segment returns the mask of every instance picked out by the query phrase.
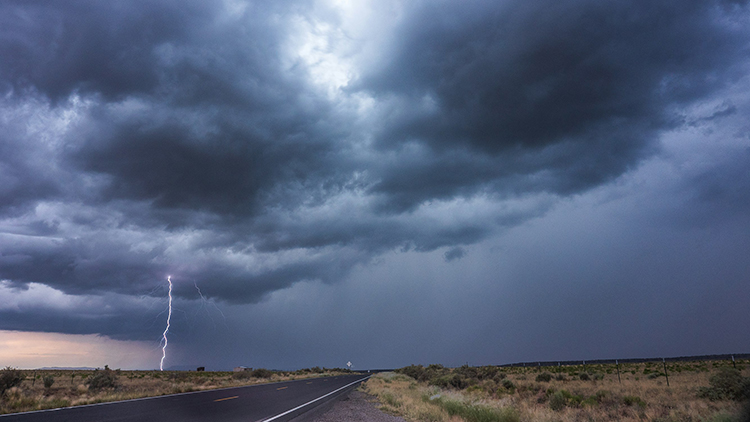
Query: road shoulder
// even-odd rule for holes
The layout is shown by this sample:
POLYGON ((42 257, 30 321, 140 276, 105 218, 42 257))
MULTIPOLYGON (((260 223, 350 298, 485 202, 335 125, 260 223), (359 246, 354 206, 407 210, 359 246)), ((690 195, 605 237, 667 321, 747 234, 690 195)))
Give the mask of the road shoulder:
POLYGON ((305 422, 348 422, 352 421, 373 422, 406 422, 403 418, 387 414, 379 410, 376 399, 372 396, 360 391, 354 390, 335 402, 325 412, 310 416, 304 419, 305 422))

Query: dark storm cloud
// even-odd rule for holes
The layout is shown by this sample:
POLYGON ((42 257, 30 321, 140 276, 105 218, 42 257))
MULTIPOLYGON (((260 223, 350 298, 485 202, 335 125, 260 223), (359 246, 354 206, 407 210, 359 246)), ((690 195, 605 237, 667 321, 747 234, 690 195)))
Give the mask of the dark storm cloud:
MULTIPOLYGON (((741 73, 735 66, 747 53, 746 30, 726 25, 735 13, 744 13, 744 5, 701 1, 553 2, 474 2, 419 2, 409 5, 383 67, 365 74, 356 86, 384 99, 399 98, 377 138, 380 148, 397 149, 407 142, 423 143, 448 159, 467 147, 497 159, 493 165, 504 168, 489 172, 485 166, 461 165, 463 172, 445 171, 441 164, 428 169, 417 180, 432 179, 445 196, 460 194, 471 186, 507 177, 530 177, 540 172, 553 172, 548 182, 527 188, 566 193, 583 190, 617 176, 648 153, 658 131, 677 124, 669 109, 700 98, 741 73), (520 153, 539 158, 519 164, 515 158, 520 153), (506 170, 508 155, 516 161, 514 169, 506 170)), ((375 189, 393 194, 393 206, 403 208, 404 197, 414 205, 423 200, 410 185, 386 180, 375 189)))
MULTIPOLYGON (((114 339, 131 340, 154 340, 156 330, 148 331, 143 328, 155 324, 153 320, 161 310, 151 310, 147 316, 143 316, 143 310, 136 308, 121 307, 117 309, 108 309, 106 313, 100 312, 92 312, 86 313, 79 310, 52 311, 41 309, 23 309, 15 311, 0 311, 0 316, 3 320, 3 329, 21 331, 36 331, 75 334, 83 334, 102 333, 114 339), (122 318, 125 314, 128 318, 122 318)), ((161 325, 161 319, 158 324, 161 325)))
MULTIPOLYGON (((693 123, 677 117, 672 110, 715 92, 733 78, 746 51, 746 29, 732 21, 733 14, 745 15, 745 3, 691 2, 473 2, 409 3, 390 44, 358 79, 332 97, 315 85, 310 67, 288 47, 296 18, 315 9, 305 2, 258 2, 234 9, 221 1, 3 2, 0 6, 0 81, 4 118, 0 135, 0 278, 16 288, 39 282, 70 295, 145 295, 172 273, 178 298, 196 299, 193 283, 199 283, 206 296, 233 303, 255 303, 300 281, 336 282, 391 250, 428 252, 446 247, 442 256, 454 266, 470 255, 465 247, 546 212, 557 197, 579 193, 620 176, 658 148, 655 141, 663 130, 693 123), (360 113, 354 97, 371 95, 374 106, 360 113)), ((23 320, 22 314, 8 314, 4 328, 33 329, 38 319, 23 320)), ((747 198, 707 178, 704 191, 743 200, 747 198)), ((61 322, 49 329, 76 333, 99 329, 83 323, 74 329, 61 322)), ((738 108, 719 108, 706 122, 732 116, 738 108)), ((104 323, 100 329, 112 334, 135 336, 104 323)))
POLYGON ((254 3, 241 18, 252 20, 250 25, 235 25, 222 20, 223 2, 161 0, 128 2, 120 1, 102 2, 81 0, 68 2, 26 1, 2 2, 2 43, 0 50, 4 59, 0 67, 0 75, 6 87, 22 92, 27 89, 39 90, 54 100, 63 99, 74 92, 95 94, 114 99, 129 95, 146 95, 161 94, 170 88, 181 88, 180 97, 194 103, 201 95, 208 95, 208 99, 219 97, 237 97, 233 90, 235 81, 226 74, 244 70, 255 70, 245 76, 252 82, 269 74, 268 64, 273 62, 279 28, 274 28, 267 16, 286 6, 287 2, 254 3), (250 50, 251 54, 238 50, 239 44, 250 50))
POLYGON ((3 44, 0 48, 4 57, 1 74, 6 85, 16 90, 37 89, 54 99, 65 98, 72 92, 77 90, 102 94, 109 97, 148 92, 158 85, 158 76, 153 49, 155 45, 186 36, 191 23, 200 25, 200 15, 213 15, 212 7, 200 6, 199 2, 180 2, 180 8, 175 2, 109 2, 105 4, 93 1, 55 2, 12 1, 2 3, 3 44))

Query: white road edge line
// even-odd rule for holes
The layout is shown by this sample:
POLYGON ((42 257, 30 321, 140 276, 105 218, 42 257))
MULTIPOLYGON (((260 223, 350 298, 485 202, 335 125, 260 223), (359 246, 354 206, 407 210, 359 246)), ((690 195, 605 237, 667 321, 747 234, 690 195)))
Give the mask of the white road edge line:
POLYGON ((370 375, 365 378, 360 379, 337 389, 322 396, 301 405, 277 415, 269 418, 260 420, 259 422, 269 422, 279 418, 302 408, 308 405, 320 400, 333 394, 354 384, 364 381, 368 379, 373 375, 370 375))

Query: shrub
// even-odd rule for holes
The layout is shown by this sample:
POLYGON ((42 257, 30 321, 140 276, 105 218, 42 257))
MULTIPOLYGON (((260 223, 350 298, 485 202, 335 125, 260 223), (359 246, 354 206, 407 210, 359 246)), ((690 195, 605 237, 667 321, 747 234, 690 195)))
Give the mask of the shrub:
POLYGON ((500 368, 493 366, 486 366, 478 368, 477 378, 480 380, 495 380, 498 375, 502 376, 506 375, 500 373, 500 368))
POLYGON ((273 372, 269 370, 263 368, 254 369, 251 373, 252 376, 256 378, 270 378, 273 374, 273 372))
POLYGON ((0 371, 0 395, 4 394, 6 390, 16 386, 20 385, 24 378, 22 372, 9 366, 0 371))
POLYGON ((636 396, 624 396, 622 400, 623 404, 627 406, 631 406, 636 405, 642 408, 643 408, 647 405, 646 404, 640 397, 636 396))
POLYGON ((594 396, 591 396, 599 403, 603 402, 610 394, 610 392, 605 390, 600 390, 596 392, 594 396))
POLYGON ((511 408, 506 408, 499 410, 482 406, 468 404, 452 400, 444 400, 440 399, 436 402, 451 416, 458 416, 468 422, 518 422, 520 418, 517 412, 511 408))
POLYGON ((590 377, 588 373, 581 373, 579 376, 580 380, 585 381, 591 380, 590 379, 590 377))
POLYGON ((454 370, 454 373, 457 374, 463 378, 478 378, 479 374, 479 368, 477 368, 471 367, 467 365, 464 365, 454 370))
POLYGON ((558 381, 566 381, 567 379, 564 374, 560 373, 556 375, 555 378, 558 381))
POLYGON ((104 370, 96 369, 91 377, 86 380, 86 384, 90 390, 99 390, 107 388, 117 388, 117 374, 105 365, 104 370))
MULTIPOLYGON (((431 383, 431 384, 436 385, 432 381, 449 374, 450 370, 439 364, 432 364, 425 368, 421 365, 412 365, 396 370, 395 372, 408 376, 418 381, 431 383)), ((461 376, 463 367, 456 369, 456 373, 461 376)), ((477 375, 475 371, 470 371, 467 367, 465 372, 471 372, 472 376, 477 375)))
POLYGON ((44 388, 46 389, 50 389, 54 383, 54 378, 51 376, 46 376, 43 378, 44 388))
POLYGON ((709 378, 710 387, 700 387, 698 397, 706 398, 713 401, 718 400, 733 400, 740 401, 746 399, 750 399, 750 378, 743 378, 741 374, 738 370, 730 368, 724 368, 709 378))
POLYGON ((400 406, 401 404, 395 397, 392 393, 388 392, 384 392, 384 393, 379 396, 379 397, 383 402, 383 403, 393 407, 396 408, 400 406))
POLYGON ((398 369, 395 372, 403 374, 408 376, 418 381, 424 381, 422 378, 425 372, 425 368, 421 365, 411 365, 406 367, 398 369))
POLYGON ((589 397, 582 401, 581 404, 583 406, 595 406, 600 403, 596 400, 596 398, 592 396, 593 397, 589 397))
POLYGON ((248 379, 252 377, 251 371, 244 370, 242 371, 233 372, 232 377, 233 379, 240 380, 244 380, 248 379))
POLYGON ((551 381, 552 377, 552 375, 551 374, 547 372, 544 372, 537 375, 536 380, 538 382, 547 382, 551 381))
POLYGON ((549 401, 550 408, 554 411, 559 411, 563 409, 567 406, 567 398, 562 391, 555 392, 550 398, 549 401))
POLYGON ((465 378, 457 374, 443 376, 430 380, 429 384, 444 388, 448 388, 450 387, 458 389, 463 389, 475 384, 477 380, 469 378, 465 378))
POLYGON ((506 389, 510 391, 516 390, 515 389, 515 384, 509 379, 503 379, 502 382, 502 386, 506 389))

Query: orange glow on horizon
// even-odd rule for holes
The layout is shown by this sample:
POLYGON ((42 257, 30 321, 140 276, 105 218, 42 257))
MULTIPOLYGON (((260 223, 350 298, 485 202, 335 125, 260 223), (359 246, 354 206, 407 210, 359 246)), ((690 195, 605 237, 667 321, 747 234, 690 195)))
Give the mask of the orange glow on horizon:
POLYGON ((108 337, 94 334, 88 335, 35 332, 11 331, 0 330, 0 366, 4 367, 9 366, 24 369, 30 369, 44 367, 101 367, 108 365, 113 368, 132 369, 153 369, 158 362, 159 346, 148 342, 115 340, 108 337))

